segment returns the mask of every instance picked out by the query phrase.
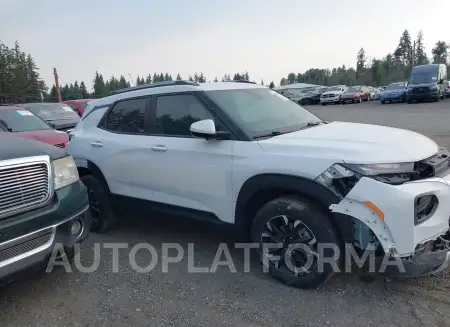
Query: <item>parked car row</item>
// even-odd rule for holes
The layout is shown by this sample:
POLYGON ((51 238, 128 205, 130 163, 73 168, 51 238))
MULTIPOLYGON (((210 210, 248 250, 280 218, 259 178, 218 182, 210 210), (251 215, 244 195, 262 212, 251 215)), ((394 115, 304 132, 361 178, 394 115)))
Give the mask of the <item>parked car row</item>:
POLYGON ((378 100, 381 92, 380 88, 376 88, 369 86, 355 86, 349 87, 345 85, 336 85, 327 87, 323 86, 319 87, 308 87, 303 90, 291 91, 283 91, 282 94, 291 100, 300 104, 301 105, 311 105, 320 104, 324 105, 331 104, 336 104, 354 102, 360 102, 365 101, 378 100))

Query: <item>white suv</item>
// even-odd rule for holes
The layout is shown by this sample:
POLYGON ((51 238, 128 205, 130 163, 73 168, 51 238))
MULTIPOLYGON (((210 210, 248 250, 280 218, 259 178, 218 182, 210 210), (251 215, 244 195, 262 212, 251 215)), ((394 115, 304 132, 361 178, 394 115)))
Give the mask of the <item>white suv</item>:
POLYGON ((120 91, 107 97, 89 102, 80 122, 72 132, 67 150, 75 159, 82 180, 88 188, 94 220, 92 230, 102 232, 113 226, 117 218, 111 204, 145 207, 218 222, 234 224, 248 231, 251 239, 259 245, 260 257, 273 276, 291 285, 303 288, 315 287, 327 281, 335 270, 340 256, 334 251, 321 253, 321 244, 335 244, 343 252, 345 244, 351 244, 361 250, 374 249, 403 263, 406 270, 386 269, 387 276, 416 276, 435 272, 446 266, 449 259, 448 236, 450 205, 450 154, 429 138, 411 131, 373 125, 339 122, 325 122, 310 112, 276 92, 258 84, 230 82, 200 84, 177 81, 146 85, 120 91))

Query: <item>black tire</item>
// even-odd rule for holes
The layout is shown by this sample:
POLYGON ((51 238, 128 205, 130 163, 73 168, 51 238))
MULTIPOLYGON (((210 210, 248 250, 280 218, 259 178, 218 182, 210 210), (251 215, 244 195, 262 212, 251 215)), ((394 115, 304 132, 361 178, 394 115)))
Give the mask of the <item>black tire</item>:
POLYGON ((381 104, 385 104, 385 100, 381 100, 381 104))
POLYGON ((92 232, 103 233, 113 228, 117 224, 117 220, 112 209, 110 205, 110 196, 108 191, 103 185, 103 184, 91 175, 86 175, 81 178, 81 180, 85 185, 88 189, 89 200, 91 209, 92 223, 90 230, 92 232), (94 202, 97 204, 94 207, 94 202))
MULTIPOLYGON (((300 240, 296 241, 291 239, 305 236, 305 233, 313 237, 302 241, 315 240, 313 244, 309 242, 314 247, 313 251, 317 251, 317 244, 335 244, 339 247, 339 237, 325 210, 318 205, 307 198, 298 196, 282 196, 267 203, 257 212, 252 225, 251 233, 252 241, 260 244, 259 253, 262 262, 265 256, 263 250, 263 244, 276 243, 272 242, 266 242, 262 239, 268 237, 268 231, 273 235, 277 235, 273 230, 269 231, 268 226, 273 226, 272 228, 277 231, 288 229, 291 237, 287 237, 295 244, 303 243, 300 240), (276 229, 275 224, 281 218, 283 226, 280 225, 280 229, 276 229)), ((311 266, 312 268, 309 272, 299 275, 295 275, 292 270, 288 271, 279 265, 287 261, 281 260, 278 263, 278 267, 274 264, 268 263, 268 271, 274 278, 292 286, 304 289, 309 289, 317 287, 329 280, 334 273, 333 267, 329 264, 323 265, 323 271, 319 271, 320 265, 311 266)), ((323 254, 328 258, 334 257, 334 253, 333 249, 327 249, 323 254)), ((339 267, 338 262, 339 258, 336 258, 336 266, 339 267)), ((278 236, 270 236, 272 240, 278 236)), ((296 254, 301 255, 298 251, 296 254)), ((285 257, 281 254, 280 257, 285 257)), ((284 251, 280 249, 281 253, 284 251)))
POLYGON ((407 100, 409 99, 406 100, 407 104, 412 104, 412 100, 407 100))
POLYGON ((321 103, 323 107, 324 106, 327 104, 323 102, 321 103))

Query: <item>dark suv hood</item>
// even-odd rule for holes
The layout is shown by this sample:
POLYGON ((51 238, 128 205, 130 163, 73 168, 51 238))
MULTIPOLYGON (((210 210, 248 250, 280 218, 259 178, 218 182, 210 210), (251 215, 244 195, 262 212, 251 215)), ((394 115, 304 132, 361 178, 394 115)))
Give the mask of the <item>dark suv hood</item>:
POLYGON ((27 139, 11 134, 7 132, 0 132, 0 160, 4 160, 20 158, 33 156, 48 155, 53 159, 58 159, 67 156, 66 152, 63 150, 51 145, 37 141, 27 139))

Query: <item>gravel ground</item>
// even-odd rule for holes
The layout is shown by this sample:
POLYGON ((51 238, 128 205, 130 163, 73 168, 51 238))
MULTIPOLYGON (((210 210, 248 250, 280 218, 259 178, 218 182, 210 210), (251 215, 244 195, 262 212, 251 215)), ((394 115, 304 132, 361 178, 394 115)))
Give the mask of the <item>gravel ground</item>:
MULTIPOLYGON (((120 229, 102 235, 92 234, 82 248, 81 255, 83 266, 94 263, 94 245, 101 245, 101 264, 93 273, 66 272, 61 267, 50 273, 34 273, 22 280, 0 289, 1 326, 106 326, 110 327, 121 326, 285 326, 377 326, 450 326, 450 283, 448 271, 431 278, 397 280, 387 284, 382 277, 364 278, 362 274, 338 275, 319 290, 308 291, 291 288, 280 284, 262 272, 254 259, 249 273, 243 271, 243 250, 234 249, 231 253, 238 272, 233 274, 225 266, 213 274, 187 274, 188 260, 169 265, 168 273, 163 273, 160 263, 149 273, 139 273, 130 267, 127 248, 119 251, 119 272, 112 270, 112 251, 103 247, 105 243, 119 242, 133 245, 142 242, 151 243, 161 259, 162 242, 177 242, 183 244, 186 252, 188 243, 195 243, 193 261, 196 266, 211 266, 219 243, 226 242, 232 246, 238 239, 234 230, 207 224, 154 215, 146 218, 127 217, 120 229)), ((437 103, 410 105, 399 104, 381 105, 377 102, 322 107, 315 106, 308 108, 325 119, 373 123, 411 129, 430 136, 446 146, 450 146, 450 101, 437 103)), ((149 252, 139 251, 136 256, 140 265, 144 266, 152 260, 149 252)))

